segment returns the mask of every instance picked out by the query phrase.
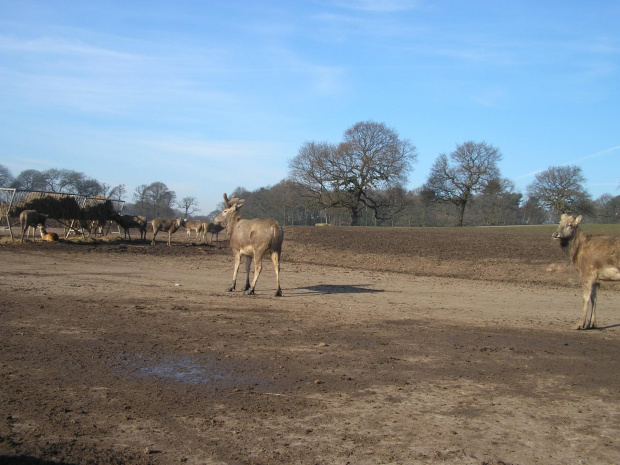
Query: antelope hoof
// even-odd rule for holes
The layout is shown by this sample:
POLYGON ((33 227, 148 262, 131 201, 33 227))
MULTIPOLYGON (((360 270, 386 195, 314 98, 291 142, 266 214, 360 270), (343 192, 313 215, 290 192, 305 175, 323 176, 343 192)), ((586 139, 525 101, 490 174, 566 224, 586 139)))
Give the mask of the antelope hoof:
POLYGON ((274 296, 278 296, 280 297, 282 296, 282 292, 281 289, 278 289, 275 294, 274 296))
POLYGON ((579 323, 573 327, 577 330, 582 330, 595 329, 596 327, 596 325, 592 325, 588 326, 584 323, 579 323))
POLYGON ((233 285, 234 286, 230 286, 227 290, 227 292, 231 292, 235 290, 235 286, 233 285))
POLYGON ((247 289, 249 290, 245 290, 244 293, 246 295, 255 295, 254 289, 247 289))

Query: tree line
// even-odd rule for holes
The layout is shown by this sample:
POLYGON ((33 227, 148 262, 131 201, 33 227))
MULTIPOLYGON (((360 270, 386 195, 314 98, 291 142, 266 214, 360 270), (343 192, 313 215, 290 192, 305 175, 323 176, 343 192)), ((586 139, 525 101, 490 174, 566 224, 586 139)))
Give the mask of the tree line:
MULTIPOLYGON (((308 204, 304 195, 299 193, 304 189, 290 180, 284 180, 272 187, 263 187, 253 191, 238 186, 233 192, 237 197, 247 199, 242 210, 245 218, 264 217, 273 217, 284 225, 314 225, 320 223, 338 226, 351 225, 350 212, 344 208, 323 208, 308 204)), ((483 226, 532 225, 558 222, 559 215, 540 206, 538 201, 528 199, 523 203, 523 194, 510 190, 505 190, 501 183, 490 186, 482 192, 472 196, 467 204, 467 213, 464 217, 463 226, 483 226)), ((357 224, 361 226, 426 227, 446 227, 459 225, 459 208, 451 203, 431 201, 423 187, 411 190, 393 190, 391 193, 398 203, 390 217, 377 218, 371 208, 363 207, 358 211, 357 224)), ((620 211, 620 196, 613 197, 606 193, 595 201, 591 201, 587 209, 581 210, 590 222, 603 223, 611 223, 617 221, 616 212, 620 211)))
POLYGON ((404 186, 417 158, 416 148, 410 141, 401 139, 396 131, 381 123, 363 120, 346 130, 342 141, 336 144, 311 141, 302 145, 297 156, 289 162, 289 179, 283 184, 296 193, 304 215, 314 212, 310 218, 290 218, 290 222, 300 221, 304 224, 311 224, 314 217, 323 217, 324 222, 343 224, 343 213, 349 216, 349 225, 366 224, 404 226, 419 226, 533 224, 556 221, 562 213, 579 213, 599 221, 614 221, 617 197, 605 196, 594 202, 583 186, 585 180, 581 168, 574 166, 551 167, 537 175, 527 189, 525 201, 509 179, 502 178, 498 165, 503 157, 499 149, 485 142, 465 141, 449 154, 439 154, 423 187, 406 192, 404 186))
MULTIPOLYGON (((244 200, 244 217, 272 217, 285 225, 313 225, 319 223, 339 225, 410 226, 439 226, 537 224, 555 222, 562 213, 579 213, 595 222, 604 223, 616 221, 620 205, 620 196, 604 195, 594 201, 584 187, 585 179, 579 166, 553 166, 538 174, 522 195, 510 180, 502 177, 498 165, 502 158, 501 150, 485 142, 467 141, 457 146, 452 153, 438 155, 423 186, 407 191, 405 186, 418 156, 415 146, 383 123, 362 120, 346 130, 341 142, 311 141, 303 143, 296 156, 289 160, 289 176, 277 184, 251 191, 239 186, 233 193, 244 200)), ((88 195, 104 195, 109 198, 123 200, 127 193, 124 184, 112 187, 75 171, 53 169, 45 171, 27 170, 14 177, 6 167, 0 165, 0 186, 88 195)), ((199 210, 195 196, 179 199, 162 181, 138 186, 132 194, 133 203, 126 203, 126 213, 145 215, 150 218, 181 216, 190 218, 199 210)), ((196 219, 212 219, 220 210, 216 211, 196 219)))

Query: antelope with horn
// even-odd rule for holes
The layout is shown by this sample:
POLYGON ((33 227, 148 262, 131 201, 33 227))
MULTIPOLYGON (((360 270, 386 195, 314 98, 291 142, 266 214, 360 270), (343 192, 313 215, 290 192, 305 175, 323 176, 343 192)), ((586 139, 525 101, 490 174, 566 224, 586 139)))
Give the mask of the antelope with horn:
POLYGON ((578 230, 578 226, 582 220, 582 216, 575 217, 567 214, 563 214, 557 230, 553 233, 552 237, 559 240, 562 249, 567 255, 579 273, 583 284, 583 302, 582 317, 574 329, 587 329, 596 328, 596 313, 597 293, 601 281, 620 281, 620 236, 604 234, 585 234, 578 230))
POLYGON ((214 220, 212 224, 224 226, 230 238, 230 244, 234 257, 234 264, 233 281, 228 289, 229 293, 235 289, 238 271, 242 255, 246 260, 246 281, 244 289, 246 295, 251 295, 255 293, 255 287, 262 268, 262 259, 269 254, 274 265, 277 287, 275 296, 282 296, 279 277, 281 252, 283 239, 283 228, 273 219, 268 218, 248 219, 242 219, 240 209, 245 201, 234 196, 229 199, 225 192, 224 196, 225 208, 214 220), (252 285, 249 277, 252 258, 254 262, 254 275, 252 285))

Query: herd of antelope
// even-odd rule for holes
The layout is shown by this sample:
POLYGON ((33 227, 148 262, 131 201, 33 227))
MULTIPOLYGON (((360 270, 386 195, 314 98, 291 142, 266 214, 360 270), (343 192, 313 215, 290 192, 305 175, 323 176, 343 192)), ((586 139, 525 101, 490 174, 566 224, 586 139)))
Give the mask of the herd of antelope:
MULTIPOLYGON (((186 228, 188 241, 191 240, 191 235, 194 231, 198 240, 206 241, 206 233, 217 234, 223 230, 227 231, 234 258, 233 279, 228 291, 235 290, 238 271, 242 257, 245 258, 246 280, 243 291, 247 294, 254 294, 257 281, 261 271, 263 257, 270 256, 274 266, 276 278, 276 296, 282 296, 279 276, 283 234, 283 229, 275 220, 266 218, 252 219, 243 219, 240 210, 245 201, 234 196, 230 199, 224 194, 225 209, 210 224, 197 221, 187 221, 183 218, 171 219, 157 218, 151 221, 153 236, 151 244, 155 245, 155 238, 159 231, 168 232, 167 245, 171 246, 171 236, 182 227, 186 228), (254 274, 250 284, 250 268, 254 260, 254 274)), ((558 227, 551 237, 560 241, 560 246, 580 275, 583 285, 583 304, 582 315, 574 329, 589 329, 596 328, 596 309, 597 293, 601 281, 620 281, 620 236, 604 234, 591 235, 580 232, 578 228, 583 216, 576 217, 563 213, 558 227)), ((45 227, 47 216, 34 210, 25 210, 20 214, 21 242, 31 227, 34 233, 39 226, 42 239, 48 241, 58 241, 58 235, 54 233, 47 233, 45 227)), ((143 216, 121 215, 115 214, 113 218, 124 231, 126 239, 131 228, 138 228, 141 240, 146 240, 147 219, 143 216)))

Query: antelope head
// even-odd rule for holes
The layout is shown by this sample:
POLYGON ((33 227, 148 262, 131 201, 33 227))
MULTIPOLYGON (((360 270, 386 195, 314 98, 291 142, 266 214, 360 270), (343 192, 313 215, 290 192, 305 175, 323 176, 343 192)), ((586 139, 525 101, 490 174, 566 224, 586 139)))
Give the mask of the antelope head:
POLYGON ((564 213, 561 217, 561 220, 556 231, 553 233, 552 237, 556 239, 569 240, 573 238, 577 230, 577 226, 578 226, 582 219, 581 215, 576 218, 572 216, 564 213))
POLYGON ((234 213, 239 211, 239 210, 243 205, 245 201, 244 199, 239 199, 234 195, 229 199, 226 193, 223 194, 224 201, 226 208, 214 219, 213 223, 216 225, 223 225, 224 227, 227 225, 228 221, 234 213))

